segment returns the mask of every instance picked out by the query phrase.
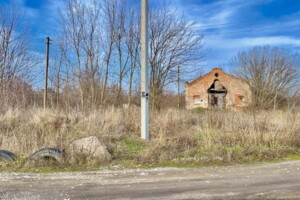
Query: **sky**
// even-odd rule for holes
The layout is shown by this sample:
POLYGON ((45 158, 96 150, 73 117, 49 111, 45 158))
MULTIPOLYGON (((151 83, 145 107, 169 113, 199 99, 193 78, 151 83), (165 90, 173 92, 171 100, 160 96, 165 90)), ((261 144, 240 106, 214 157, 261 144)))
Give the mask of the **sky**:
POLYGON ((199 31, 205 35, 204 41, 206 47, 209 51, 205 64, 208 67, 223 67, 225 70, 230 71, 230 59, 240 51, 246 50, 257 45, 267 45, 287 48, 300 53, 300 0, 175 0, 176 4, 174 6, 179 8, 188 18, 196 23, 199 31))
MULTIPOLYGON (((229 62, 232 57, 240 51, 246 50, 257 45, 267 45, 287 48, 300 53, 300 0, 171 0, 170 7, 180 13, 184 13, 187 19, 195 23, 198 34, 204 34, 204 48, 208 50, 207 56, 201 65, 203 66, 206 71, 214 67, 222 67, 226 72, 231 70, 229 62)), ((36 43, 40 44, 40 48, 44 48, 45 38, 54 34, 55 29, 58 25, 58 8, 63 9, 67 0, 15 0, 23 6, 31 23, 31 36, 36 43)), ((0 5, 8 2, 12 0, 0 0, 0 5)), ((140 0, 135 0, 138 4, 140 0)), ((155 2, 161 0, 151 0, 155 2)))

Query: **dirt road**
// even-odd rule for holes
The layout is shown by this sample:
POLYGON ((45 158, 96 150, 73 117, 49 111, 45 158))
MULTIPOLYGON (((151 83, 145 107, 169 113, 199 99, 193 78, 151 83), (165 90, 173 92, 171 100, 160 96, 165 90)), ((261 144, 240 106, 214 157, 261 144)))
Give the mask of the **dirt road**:
POLYGON ((43 199, 47 200, 62 199, 66 200, 81 199, 300 199, 300 161, 291 161, 293 162, 247 166, 217 167, 208 167, 196 169, 188 169, 158 168, 146 170, 137 169, 115 170, 100 170, 96 172, 35 174, 31 173, 0 173, 0 199, 7 200, 23 199, 34 200, 43 199))

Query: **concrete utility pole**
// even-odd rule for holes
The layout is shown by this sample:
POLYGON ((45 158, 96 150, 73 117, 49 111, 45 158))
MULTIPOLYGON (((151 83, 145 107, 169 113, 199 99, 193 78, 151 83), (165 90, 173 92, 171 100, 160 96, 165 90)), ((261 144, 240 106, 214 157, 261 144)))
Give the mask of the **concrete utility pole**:
POLYGON ((46 60, 45 73, 44 88, 44 110, 46 109, 47 105, 47 96, 48 80, 48 75, 49 59, 49 51, 50 41, 50 37, 47 37, 46 40, 46 60))
POLYGON ((178 109, 180 109, 180 66, 178 66, 178 80, 177 81, 178 87, 177 90, 178 88, 177 94, 178 92, 178 109))
POLYGON ((149 103, 148 82, 148 0, 142 0, 141 7, 141 138, 147 141, 149 141, 149 103))

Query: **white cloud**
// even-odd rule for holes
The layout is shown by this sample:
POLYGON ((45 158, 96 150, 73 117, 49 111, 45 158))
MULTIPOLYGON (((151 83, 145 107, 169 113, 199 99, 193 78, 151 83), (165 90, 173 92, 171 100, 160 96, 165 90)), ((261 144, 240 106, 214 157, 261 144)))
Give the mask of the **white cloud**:
POLYGON ((267 37, 249 38, 245 38, 239 39, 242 45, 244 46, 248 46, 265 45, 284 46, 290 46, 295 47, 299 46, 300 48, 300 39, 290 37, 286 36, 277 36, 275 37, 267 37))
POLYGON ((207 59, 206 66, 220 66, 225 67, 229 60, 240 51, 241 51, 257 46, 267 45, 280 47, 284 47, 292 49, 295 51, 300 53, 300 39, 286 36, 252 37, 254 38, 247 37, 241 38, 229 39, 223 38, 219 36, 205 36, 205 47, 210 51, 206 58, 207 59))
POLYGON ((206 46, 207 48, 228 49, 242 49, 255 46, 262 45, 279 46, 300 47, 300 39, 286 36, 277 36, 257 37, 248 37, 232 39, 228 39, 216 36, 206 36, 205 38, 206 46))

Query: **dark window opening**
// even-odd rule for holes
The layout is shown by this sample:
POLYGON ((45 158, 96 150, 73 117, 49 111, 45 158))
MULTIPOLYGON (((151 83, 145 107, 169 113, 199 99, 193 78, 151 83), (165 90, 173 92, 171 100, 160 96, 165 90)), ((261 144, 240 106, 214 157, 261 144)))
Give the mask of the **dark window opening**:
POLYGON ((223 92, 227 92, 226 88, 222 85, 218 79, 215 79, 213 83, 208 90, 208 92, 212 92, 216 91, 216 92, 220 91, 223 92))

